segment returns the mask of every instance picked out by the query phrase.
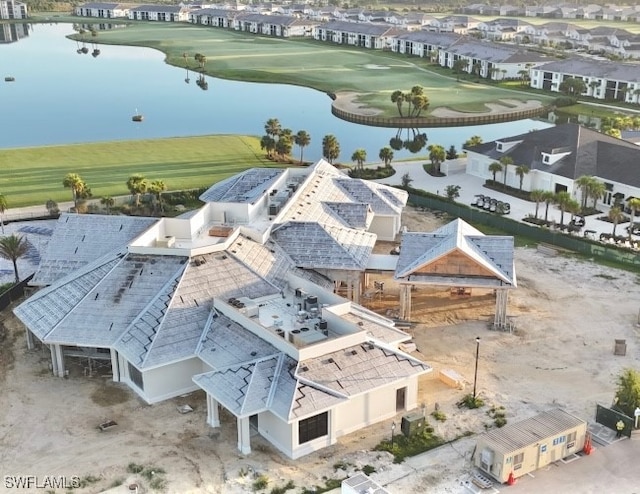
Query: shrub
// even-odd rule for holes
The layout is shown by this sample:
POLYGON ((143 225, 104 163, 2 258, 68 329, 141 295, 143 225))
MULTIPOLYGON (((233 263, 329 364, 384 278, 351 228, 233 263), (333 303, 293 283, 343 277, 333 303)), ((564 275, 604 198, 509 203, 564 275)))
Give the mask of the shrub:
POLYGON ((436 410, 431 413, 432 417, 434 417, 435 420, 442 422, 446 421, 446 414, 443 412, 439 410, 436 410))
POLYGON ((464 406, 470 409, 480 408, 484 406, 484 402, 481 398, 477 397, 474 398, 472 394, 467 394, 458 405, 460 407, 464 406))
POLYGON ((166 489, 167 483, 166 479, 164 477, 160 476, 156 476, 150 481, 149 485, 152 490, 163 491, 166 489))
POLYGON ((254 481, 252 485, 252 489, 255 491, 263 490, 264 489, 268 486, 269 480, 268 476, 267 476, 263 474, 254 480, 254 481))
POLYGON ((165 474, 165 470, 161 468, 153 467, 148 467, 142 472, 142 476, 148 480, 150 480, 154 478, 159 475, 165 474))
POLYGON ((128 464, 127 468, 127 472, 135 474, 140 473, 144 470, 144 466, 139 464, 133 463, 133 462, 128 464))
POLYGON ((557 98, 556 98, 553 104, 557 107, 562 107, 571 106, 577 104, 577 99, 572 97, 566 96, 561 96, 557 98))
POLYGON ((369 475, 376 472, 376 468, 371 465, 368 464, 363 466, 362 471, 365 475, 369 475))
POLYGON ((507 423, 507 419, 503 416, 498 417, 498 415, 494 420, 494 424, 499 428, 503 427, 507 423))
POLYGON ((285 494, 287 490, 294 489, 295 485, 293 481, 289 480, 284 486, 280 487, 275 487, 271 489, 270 494, 285 494))

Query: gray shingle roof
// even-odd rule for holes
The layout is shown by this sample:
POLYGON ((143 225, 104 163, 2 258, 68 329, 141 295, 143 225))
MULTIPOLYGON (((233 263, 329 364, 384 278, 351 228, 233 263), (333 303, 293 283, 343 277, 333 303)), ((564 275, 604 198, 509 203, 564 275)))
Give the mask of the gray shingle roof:
POLYGON ((406 355, 369 343, 364 343, 346 348, 314 358, 303 361, 299 363, 297 374, 298 378, 312 386, 317 385, 339 396, 351 397, 406 378, 431 371, 429 366, 406 355))
POLYGON ((376 241, 376 235, 358 230, 329 226, 323 226, 317 223, 292 221, 274 230, 272 235, 275 241, 279 244, 298 267, 314 269, 334 269, 361 270, 365 268, 376 241))
POLYGON ((341 32, 361 34, 379 37, 393 35, 399 33, 406 32, 406 30, 392 27, 387 24, 380 24, 364 23, 341 21, 331 21, 318 27, 327 31, 336 31, 341 32))
POLYGON ((157 13, 168 12, 178 13, 189 10, 182 6, 160 5, 146 4, 148 5, 141 5, 134 7, 130 9, 131 11, 146 12, 159 12, 157 13))
POLYGON ((515 63, 547 61, 548 57, 536 52, 531 52, 526 50, 494 43, 490 43, 472 40, 463 38, 447 48, 445 51, 461 56, 483 60, 496 63, 515 63))
POLYGON ((253 202, 265 192, 285 171, 281 169, 253 168, 215 184, 202 194, 199 199, 205 202, 218 202, 241 203, 253 202))
POLYGON ((402 235, 401 250, 394 278, 400 280, 439 284, 447 284, 454 282, 460 285, 516 286, 514 263, 514 241, 512 236, 486 236, 461 219, 457 219, 430 233, 416 233, 410 232, 402 235), (420 273, 420 269, 454 252, 461 253, 483 269, 487 274, 483 276, 467 272, 454 273, 451 269, 444 272, 432 272, 420 273))
POLYGON ((39 286, 48 285, 90 262, 110 252, 124 247, 159 219, 155 218, 100 215, 83 215, 62 213, 53 232, 48 248, 42 254, 40 265, 30 284, 39 286))
POLYGON ((516 163, 574 180, 584 175, 595 176, 604 179, 640 188, 640 148, 633 144, 575 124, 564 124, 554 127, 500 139, 501 142, 522 141, 503 153, 496 150, 496 141, 484 143, 468 149, 496 160, 505 155, 510 156, 516 163), (553 154, 560 151, 570 150, 570 154, 549 165, 542 162, 542 153, 553 154))
POLYGON ((640 65, 634 64, 604 61, 598 61, 581 58, 573 58, 544 64, 535 68, 543 72, 556 72, 564 74, 600 78, 628 82, 640 82, 640 65))

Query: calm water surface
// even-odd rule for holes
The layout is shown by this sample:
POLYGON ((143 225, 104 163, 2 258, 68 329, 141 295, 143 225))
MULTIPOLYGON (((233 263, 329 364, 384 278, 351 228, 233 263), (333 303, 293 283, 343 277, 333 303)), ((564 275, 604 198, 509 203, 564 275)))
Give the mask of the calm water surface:
MULTIPOLYGON (((312 144, 304 151, 308 159, 321 158, 321 140, 324 135, 334 134, 341 145, 341 161, 348 161, 354 149, 365 148, 370 159, 377 159, 379 150, 396 134, 396 130, 367 127, 342 121, 331 115, 329 98, 322 92, 290 85, 244 83, 207 77, 208 90, 204 91, 196 85, 196 74, 190 73, 190 84, 185 83, 185 70, 164 64, 164 54, 151 49, 133 47, 97 45, 101 52, 97 58, 92 56, 93 45, 87 44, 89 54, 77 54, 77 42, 64 38, 73 33, 72 24, 37 24, 32 26, 29 36, 13 43, 0 45, 0 112, 1 118, 0 148, 22 147, 99 141, 215 134, 241 134, 262 135, 266 119, 278 118, 282 125, 296 131, 303 129, 311 134, 312 144), (144 123, 133 123, 130 118, 137 111, 145 115, 144 123), (4 82, 4 76, 15 76, 15 83, 4 82)), ((468 127, 425 129, 429 143, 460 147, 469 136, 480 135, 485 141, 551 126, 543 121, 525 120, 516 122, 468 127)), ((395 151, 396 158, 412 156, 407 150, 395 151)))

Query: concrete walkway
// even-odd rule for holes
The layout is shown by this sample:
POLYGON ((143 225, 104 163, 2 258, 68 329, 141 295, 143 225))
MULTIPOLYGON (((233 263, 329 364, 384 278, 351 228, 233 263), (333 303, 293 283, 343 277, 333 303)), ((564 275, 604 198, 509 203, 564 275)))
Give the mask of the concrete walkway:
MULTIPOLYGON (((400 185, 404 174, 408 173, 412 180, 411 187, 444 196, 446 187, 450 185, 459 185, 461 188, 459 192, 460 196, 455 202, 468 205, 475 201, 475 196, 479 194, 487 195, 500 201, 507 202, 511 205, 511 211, 508 217, 513 220, 522 222, 525 217, 535 214, 535 203, 527 201, 499 192, 484 187, 485 180, 462 172, 443 177, 433 177, 424 171, 423 165, 429 161, 393 162, 392 166, 396 169, 396 173, 391 177, 375 181, 390 185, 400 185)), ((613 224, 596 218, 600 216, 604 216, 608 213, 609 207, 600 203, 598 206, 603 215, 593 215, 585 218, 586 222, 582 230, 593 230, 596 240, 601 233, 611 234, 613 230, 613 224)), ((559 224, 561 213, 554 205, 550 205, 548 211, 548 220, 559 224)), ((626 224, 618 224, 616 231, 616 235, 626 235, 626 224)), ((545 203, 540 203, 538 217, 543 219, 545 214, 545 203)), ((571 214, 564 212, 564 223, 568 224, 571 218, 571 214)), ((377 167, 377 163, 369 166, 377 167)))

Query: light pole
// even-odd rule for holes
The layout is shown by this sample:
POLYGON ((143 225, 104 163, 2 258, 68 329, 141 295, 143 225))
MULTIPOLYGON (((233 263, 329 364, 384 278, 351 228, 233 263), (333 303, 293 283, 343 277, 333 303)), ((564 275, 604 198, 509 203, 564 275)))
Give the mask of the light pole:
POLYGON ((393 449, 394 443, 394 434, 396 426, 396 424, 394 420, 391 425, 391 449, 393 449))
POLYGON ((474 403, 475 405, 476 395, 477 373, 478 371, 478 363, 479 351, 480 337, 476 337, 475 342, 476 340, 476 348, 475 367, 474 380, 473 393, 473 397, 474 403))

